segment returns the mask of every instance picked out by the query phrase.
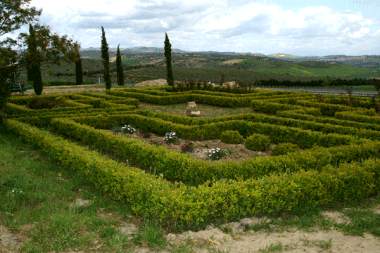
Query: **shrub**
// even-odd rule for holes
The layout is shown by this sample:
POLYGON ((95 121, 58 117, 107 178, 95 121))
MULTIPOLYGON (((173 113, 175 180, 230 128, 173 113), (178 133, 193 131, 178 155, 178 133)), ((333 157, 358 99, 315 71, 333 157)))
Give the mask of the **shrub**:
POLYGON ((121 127, 121 131, 122 133, 133 134, 136 132, 136 129, 130 125, 125 125, 121 127))
POLYGON ((248 149, 256 151, 264 151, 268 149, 271 143, 271 141, 269 137, 265 135, 259 134, 253 134, 246 139, 245 143, 245 147, 248 149))
POLYGON ((239 144, 244 142, 244 138, 243 137, 238 131, 234 130, 229 130, 222 132, 220 138, 224 143, 233 144, 239 144))
POLYGON ((172 184, 161 178, 144 172, 136 168, 126 166, 96 152, 63 139, 48 132, 14 120, 8 120, 4 122, 7 129, 17 134, 24 140, 38 147, 52 159, 56 161, 61 168, 77 171, 98 189, 114 199, 122 201, 130 207, 133 215, 138 215, 147 219, 154 218, 160 225, 178 230, 183 229, 197 229, 205 227, 209 223, 223 223, 255 215, 273 215, 281 213, 300 212, 320 207, 330 206, 336 203, 351 203, 361 201, 365 198, 377 195, 380 191, 380 164, 378 160, 374 159, 356 163, 342 164, 337 168, 329 166, 320 169, 290 173, 271 174, 258 179, 220 180, 194 187, 183 184, 172 184))
POLYGON ((279 144, 274 146, 274 148, 272 150, 272 154, 275 155, 283 155, 287 154, 291 152, 294 152, 299 150, 299 148, 296 144, 290 143, 281 143, 279 144))
POLYGON ((177 138, 176 132, 170 131, 172 132, 169 132, 165 133, 164 141, 169 144, 173 144, 177 142, 178 142, 178 136, 177 138))
POLYGON ((207 157, 211 160, 218 160, 222 158, 227 155, 227 151, 219 148, 212 148, 207 151, 207 157))

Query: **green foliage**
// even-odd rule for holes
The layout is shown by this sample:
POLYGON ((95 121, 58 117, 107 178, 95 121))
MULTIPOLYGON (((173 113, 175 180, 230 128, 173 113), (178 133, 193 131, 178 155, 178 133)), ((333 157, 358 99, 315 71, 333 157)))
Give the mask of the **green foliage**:
POLYGON ((4 0, 0 2, 0 37, 8 33, 18 29, 24 24, 34 21, 36 17, 40 15, 41 11, 36 9, 35 7, 30 6, 31 0, 4 0))
POLYGON ((123 86, 124 84, 124 73, 122 63, 122 59, 120 51, 120 47, 119 44, 117 48, 116 63, 117 81, 117 82, 119 86, 123 86))
POLYGON ((165 33, 164 52, 166 63, 166 71, 167 75, 166 76, 167 84, 170 86, 174 86, 174 81, 172 65, 172 59, 171 48, 171 44, 168 37, 167 33, 165 33))
MULTIPOLYGON (((376 157, 379 153, 380 146, 377 144, 354 145, 330 148, 316 148, 310 151, 304 151, 291 154, 286 157, 269 157, 255 158, 239 163, 212 163, 205 161, 193 159, 186 155, 168 150, 163 147, 158 147, 154 145, 150 145, 137 139, 116 136, 108 131, 100 131, 88 126, 79 124, 67 119, 54 119, 50 124, 54 129, 57 132, 91 146, 102 152, 108 153, 119 160, 123 161, 127 160, 132 163, 152 173, 151 168, 155 168, 154 172, 158 174, 162 174, 165 178, 174 181, 181 181, 190 184, 199 184, 212 179, 230 178, 231 179, 257 177, 276 171, 281 172, 312 168, 316 169, 329 164, 338 164, 345 161, 352 161, 376 157)), ((113 121, 112 126, 123 124, 116 121, 113 121)), ((120 122, 130 122, 122 118, 120 122)), ((133 124, 140 128, 141 124, 133 124)))
POLYGON ((103 72, 106 89, 109 90, 111 89, 111 81, 109 63, 109 53, 108 44, 106 38, 105 32, 103 27, 101 27, 102 34, 101 41, 101 52, 103 64, 103 72))
POLYGON ((74 61, 75 63, 75 69, 76 85, 80 85, 83 84, 83 77, 82 60, 80 54, 80 48, 78 44, 76 44, 75 47, 75 54, 76 56, 74 61))
POLYGON ((265 135, 259 134, 254 134, 247 137, 247 139, 245 141, 245 147, 248 149, 256 151, 265 151, 270 147, 271 141, 269 137, 265 135))
POLYGON ((29 35, 27 43, 28 44, 27 55, 27 61, 28 75, 28 80, 32 81, 34 90, 36 95, 41 95, 42 93, 43 87, 41 69, 41 57, 38 51, 37 46, 37 40, 35 31, 32 25, 30 23, 29 28, 29 35))
POLYGON ((162 179, 133 168, 129 168, 97 153, 44 131, 23 123, 12 120, 6 120, 6 127, 17 134, 25 140, 39 147, 53 159, 57 161, 61 167, 76 170, 83 175, 97 187, 115 199, 122 200, 130 206, 134 213, 149 218, 153 218, 162 225, 179 229, 188 228, 198 228, 212 222, 222 222, 259 214, 275 214, 281 212, 291 212, 311 209, 322 206, 330 205, 337 202, 354 202, 375 194, 380 191, 380 163, 376 160, 370 160, 360 163, 341 164, 338 170, 329 166, 318 171, 314 170, 291 173, 273 174, 257 179, 229 181, 220 180, 210 184, 200 185, 196 187, 171 184, 162 179), (216 210, 224 210, 222 213, 216 210))
POLYGON ((134 242, 141 245, 147 245, 152 248, 161 248, 165 246, 166 244, 166 240, 164 234, 162 230, 158 225, 151 222, 145 222, 140 228, 137 234, 136 234, 134 238, 134 242))
POLYGON ((229 130, 222 132, 220 138, 224 143, 233 144, 239 144, 244 142, 244 138, 238 131, 232 130, 229 130))
POLYGON ((281 143, 276 145, 275 145, 272 150, 272 155, 284 155, 289 153, 298 151, 299 149, 299 148, 296 144, 290 143, 281 143))

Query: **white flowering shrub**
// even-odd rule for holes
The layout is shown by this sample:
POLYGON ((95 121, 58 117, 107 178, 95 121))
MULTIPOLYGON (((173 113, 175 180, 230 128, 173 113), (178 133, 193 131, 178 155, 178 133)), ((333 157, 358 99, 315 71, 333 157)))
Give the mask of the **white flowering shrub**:
POLYGON ((121 127, 116 127, 111 130, 115 133, 129 134, 132 134, 136 132, 136 129, 130 125, 125 125, 121 127))
POLYGON ((172 132, 169 132, 165 133, 164 141, 169 144, 176 143, 178 140, 178 136, 177 138, 176 132, 170 131, 172 132))
POLYGON ((222 158, 227 155, 227 152, 225 150, 218 148, 212 148, 207 151, 207 155, 208 159, 213 160, 218 160, 222 158))
POLYGON ((136 129, 129 125, 125 125, 121 127, 121 132, 123 133, 132 134, 136 132, 136 129))

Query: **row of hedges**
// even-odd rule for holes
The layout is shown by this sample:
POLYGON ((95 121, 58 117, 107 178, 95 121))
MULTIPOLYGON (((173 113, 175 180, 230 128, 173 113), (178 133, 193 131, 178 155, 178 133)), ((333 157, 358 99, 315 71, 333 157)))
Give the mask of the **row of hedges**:
POLYGON ((280 111, 294 110, 301 109, 303 108, 300 106, 288 104, 286 104, 271 102, 256 100, 252 100, 251 102, 251 106, 252 106, 254 111, 259 112, 261 112, 271 114, 275 114, 280 111))
POLYGON ((320 123, 325 123, 332 124, 338 126, 344 126, 371 130, 380 131, 380 124, 375 124, 375 120, 374 122, 371 117, 366 116, 365 118, 368 119, 368 122, 352 121, 356 118, 350 118, 344 119, 342 116, 342 119, 339 119, 341 114, 342 115, 348 114, 351 115, 356 115, 358 114, 353 114, 349 112, 338 112, 336 116, 338 118, 334 118, 322 116, 317 116, 301 113, 297 111, 283 111, 276 114, 279 116, 283 117, 303 120, 312 121, 320 123))
POLYGON ((368 123, 375 124, 380 124, 380 116, 372 116, 360 114, 352 112, 337 112, 335 116, 340 119, 349 120, 355 121, 368 123))
POLYGON ((139 101, 138 100, 138 99, 131 98, 127 98, 115 96, 110 95, 101 93, 82 93, 81 96, 84 96, 88 98, 93 98, 104 99, 110 102, 118 104, 133 105, 138 106, 139 101))
POLYGON ((295 102, 298 106, 299 105, 306 107, 310 107, 319 108, 322 115, 327 116, 334 116, 336 112, 347 111, 356 111, 360 109, 356 108, 355 108, 347 106, 334 104, 318 102, 318 101, 299 100, 295 100, 295 102))
POLYGON ((337 134, 327 134, 320 132, 266 123, 252 122, 245 120, 233 120, 204 124, 200 127, 196 125, 192 126, 166 121, 158 118, 148 117, 136 114, 125 114, 123 115, 114 115, 100 119, 96 117, 78 118, 78 122, 85 123, 97 128, 108 129, 125 124, 131 124, 141 130, 158 134, 163 136, 166 132, 175 131, 181 138, 193 140, 198 140, 219 139, 222 132, 226 130, 235 130, 240 132, 244 136, 248 136, 255 133, 262 134, 270 136, 273 143, 291 142, 296 144, 303 148, 309 148, 315 145, 326 147, 340 145, 344 145, 358 140, 350 136, 337 134))
POLYGON ((233 181, 220 181, 194 187, 179 184, 175 185, 133 168, 127 167, 87 149, 26 124, 12 120, 7 120, 5 124, 7 128, 18 135, 26 141, 39 147, 48 157, 57 161, 62 168, 76 170, 99 189, 113 198, 125 202, 130 206, 133 213, 142 217, 153 218, 168 228, 177 229, 201 228, 210 223, 220 223, 260 214, 276 214, 282 212, 292 212, 324 206, 329 206, 334 203, 355 202, 374 195, 380 192, 380 163, 376 160, 369 160, 359 164, 342 164, 338 169, 327 166, 320 171, 299 171, 292 174, 287 173, 266 176, 258 180, 254 179, 233 181))
POLYGON ((113 134, 109 131, 95 129, 89 126, 80 124, 68 119, 53 119, 50 125, 55 132, 81 142, 98 150, 109 154, 119 160, 128 162, 144 169, 152 173, 161 174, 166 178, 172 181, 181 181, 187 184, 197 185, 206 181, 225 178, 234 179, 242 178, 244 179, 253 177, 257 178, 275 172, 285 172, 296 171, 309 168, 318 169, 328 164, 338 165, 342 162, 358 161, 372 157, 378 157, 380 153, 380 143, 371 142, 360 144, 337 147, 327 148, 318 147, 311 150, 300 151, 286 156, 270 157, 258 157, 241 161, 218 161, 214 162, 195 159, 188 155, 169 150, 164 147, 148 144, 142 140, 113 134))
MULTIPOLYGON (((352 126, 343 126, 339 125, 339 120, 321 116, 315 117, 311 115, 299 114, 295 114, 306 119, 292 119, 292 117, 283 117, 288 112, 281 112, 279 116, 251 113, 236 115, 203 119, 199 118, 192 118, 184 116, 172 115, 158 112, 142 111, 137 111, 135 112, 146 116, 158 118, 180 124, 191 125, 201 125, 219 122, 226 122, 234 120, 243 120, 266 123, 299 128, 322 132, 325 133, 332 133, 356 136, 362 138, 366 138, 374 140, 380 140, 380 132, 373 130, 365 125, 355 122, 353 122, 352 126), (314 122, 320 118, 324 118, 331 119, 332 123, 324 123, 314 122)), ((292 111, 288 115, 294 115, 292 111)))
MULTIPOLYGON (((218 117, 205 119, 197 118, 189 118, 191 117, 173 115, 157 112, 144 111, 136 111, 136 113, 150 117, 153 117, 180 124, 191 125, 201 125, 219 122, 226 122, 236 120, 243 120, 266 123, 274 124, 283 126, 287 126, 318 131, 325 133, 332 133, 356 136, 376 140, 380 140, 380 132, 371 129, 356 122, 353 122, 352 126, 343 126, 337 125, 339 120, 335 120, 331 123, 323 123, 315 122, 317 118, 310 115, 299 114, 304 117, 305 115, 306 119, 294 119, 281 116, 275 116, 253 113, 229 116, 218 117)), ((324 117, 318 117, 319 119, 324 117)))
POLYGON ((24 105, 20 105, 11 103, 7 103, 6 107, 6 111, 8 115, 15 116, 20 116, 27 115, 29 116, 42 114, 56 112, 64 112, 68 113, 72 111, 80 110, 92 107, 89 105, 73 102, 75 101, 70 101, 71 106, 67 107, 60 107, 49 109, 31 109, 27 107, 24 105))
POLYGON ((181 103, 185 103, 189 101, 194 101, 198 103, 223 107, 245 107, 250 105, 251 98, 244 98, 219 96, 199 94, 178 94, 165 96, 151 95, 142 93, 132 92, 122 92, 118 91, 114 92, 111 91, 111 94, 117 96, 122 96, 135 98, 143 102, 154 104, 165 105, 176 104, 181 103))

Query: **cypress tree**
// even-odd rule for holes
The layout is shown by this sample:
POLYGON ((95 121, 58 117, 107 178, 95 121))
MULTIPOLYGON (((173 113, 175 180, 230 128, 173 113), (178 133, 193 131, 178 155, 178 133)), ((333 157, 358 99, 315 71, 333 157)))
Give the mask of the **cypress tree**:
POLYGON ((106 89, 109 90, 111 89, 111 82, 109 66, 109 51, 108 44, 106 39, 105 32, 103 27, 101 27, 102 32, 101 47, 101 52, 103 61, 104 73, 104 78, 106 89))
POLYGON ((27 55, 27 70, 30 80, 32 81, 34 90, 36 95, 41 95, 42 93, 43 87, 41 71, 41 58, 38 51, 37 47, 37 43, 36 34, 34 29, 32 25, 30 23, 29 28, 28 46, 27 55))
POLYGON ((167 84, 170 86, 174 86, 174 80, 172 67, 171 50, 171 44, 168 37, 167 33, 165 33, 164 52, 166 60, 167 76, 167 84))
POLYGON ((119 86, 123 86, 124 84, 124 75, 123 71, 122 60, 120 50, 120 48, 118 44, 117 51, 116 61, 117 77, 117 82, 119 86))
POLYGON ((79 85, 83 84, 83 75, 82 62, 80 54, 80 48, 78 44, 76 44, 75 47, 75 68, 76 80, 76 84, 79 85))

